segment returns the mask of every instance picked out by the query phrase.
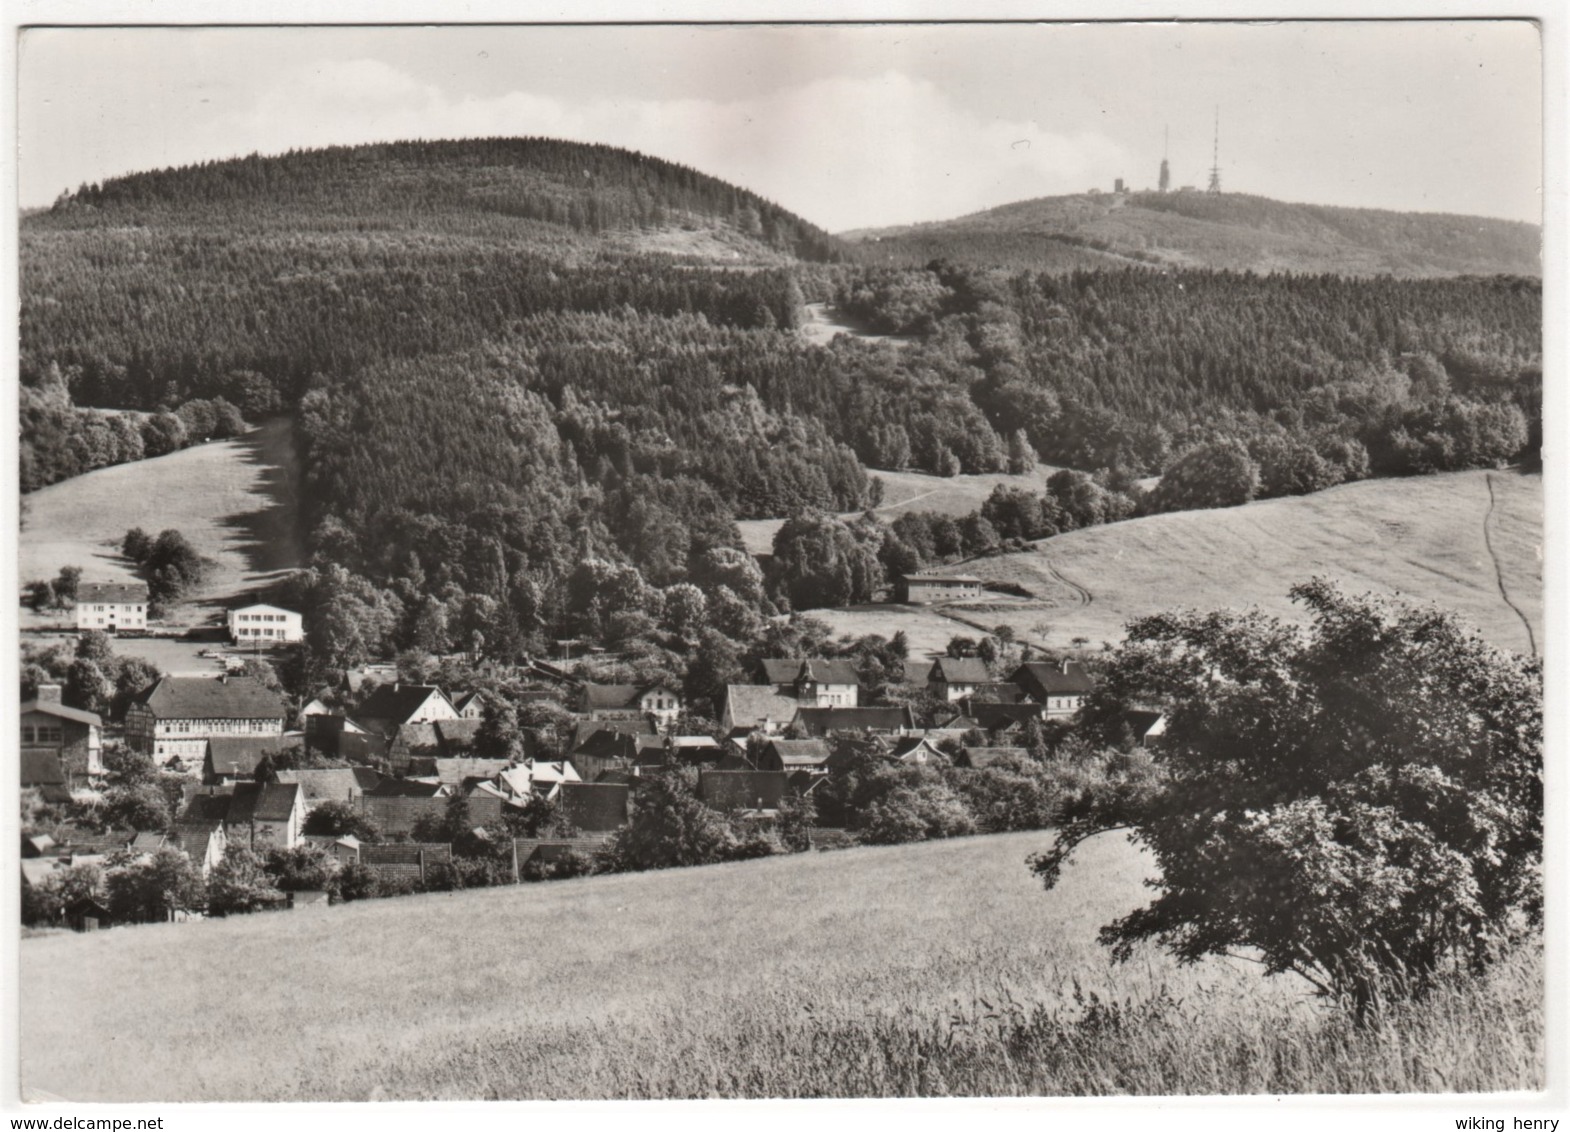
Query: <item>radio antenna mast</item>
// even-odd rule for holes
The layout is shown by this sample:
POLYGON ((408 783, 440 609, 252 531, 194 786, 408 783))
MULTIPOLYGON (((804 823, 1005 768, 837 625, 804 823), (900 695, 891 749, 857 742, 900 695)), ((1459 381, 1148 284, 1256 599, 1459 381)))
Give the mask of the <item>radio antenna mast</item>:
POLYGON ((1208 187, 1208 192, 1214 194, 1222 193, 1219 160, 1219 105, 1215 111, 1215 129, 1213 145, 1213 160, 1208 187))

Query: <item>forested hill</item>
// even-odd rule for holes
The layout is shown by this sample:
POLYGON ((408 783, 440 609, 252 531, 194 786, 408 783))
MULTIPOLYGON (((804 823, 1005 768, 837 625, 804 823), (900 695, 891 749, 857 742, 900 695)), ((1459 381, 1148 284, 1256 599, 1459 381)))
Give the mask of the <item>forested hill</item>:
POLYGON ((844 234, 869 262, 923 264, 935 259, 1043 270, 1069 270, 1144 263, 1177 267, 1419 277, 1471 274, 1541 275, 1541 231, 1535 225, 1481 217, 1344 208, 1292 203, 1236 193, 1144 193, 1075 195, 1018 202, 952 220, 907 227, 866 230, 844 234))

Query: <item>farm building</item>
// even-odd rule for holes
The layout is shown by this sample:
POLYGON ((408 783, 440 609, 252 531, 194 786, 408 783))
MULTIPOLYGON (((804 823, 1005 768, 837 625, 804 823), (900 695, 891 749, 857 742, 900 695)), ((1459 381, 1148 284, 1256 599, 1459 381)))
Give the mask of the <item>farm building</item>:
POLYGON ((255 735, 251 736, 213 736, 206 741, 206 752, 203 762, 203 782, 213 785, 255 779, 257 765, 282 749, 282 735, 255 735))
POLYGON ((756 731, 772 734, 783 730, 801 708, 801 702, 792 694, 781 693, 775 686, 771 685, 729 685, 721 718, 722 727, 727 736, 740 736, 756 731))
POLYGON ((282 735, 286 711, 280 694, 251 678, 165 677, 139 695, 127 710, 125 724, 128 745, 163 765, 176 758, 192 765, 199 765, 206 759, 208 739, 219 736, 282 735))
POLYGON ((237 644, 255 644, 296 643, 304 638, 302 614, 267 604, 256 604, 229 611, 227 615, 227 626, 230 639, 237 644))
POLYGON ((871 733, 905 734, 916 728, 909 706, 832 708, 800 708, 792 721, 791 730, 816 739, 837 731, 853 731, 871 733))
POLYGON ((902 576, 898 588, 899 599, 905 603, 918 604, 958 600, 977 597, 981 594, 983 582, 979 577, 963 574, 922 574, 902 576))
POLYGON ((76 601, 76 626, 78 630, 98 630, 113 634, 126 631, 144 632, 147 627, 148 587, 142 583, 83 583, 78 586, 76 601))
POLYGON ((683 707, 680 693, 662 685, 643 686, 585 684, 579 695, 579 712, 593 720, 625 719, 631 717, 651 716, 663 726, 674 722, 683 707))
POLYGON ((786 789, 786 774, 776 771, 750 770, 705 770, 700 772, 697 790, 698 798, 712 809, 724 812, 744 811, 773 812, 778 810, 786 789))
MULTIPOLYGON (((354 716, 355 721, 366 730, 391 738, 404 726, 433 723, 437 721, 457 721, 459 714, 440 687, 431 685, 396 683, 379 685, 366 699, 354 716)), ((434 732, 428 745, 435 746, 434 732)))
POLYGON ((790 774, 803 771, 814 774, 825 773, 830 754, 827 743, 821 739, 790 740, 786 739, 771 739, 765 745, 757 760, 757 768, 761 771, 772 771, 790 774))
POLYGON ((853 662, 848 660, 802 659, 763 659, 759 666, 760 683, 772 685, 779 694, 794 696, 800 706, 823 707, 855 707, 859 705, 859 676, 853 662))
POLYGON ((1019 666, 1009 678, 1031 699, 1045 709, 1043 714, 1048 718, 1072 715, 1080 710, 1086 697, 1094 690, 1094 682, 1078 664, 1065 660, 1058 662, 1027 662, 1019 666))
POLYGON ((940 657, 931 664, 927 677, 928 690, 935 696, 948 702, 952 702, 970 697, 983 687, 994 683, 986 662, 976 657, 955 658, 951 657, 940 657))
POLYGON ((68 785, 85 785, 94 777, 102 774, 101 749, 102 720, 97 714, 67 707, 61 703, 61 686, 54 684, 40 684, 35 699, 21 704, 21 748, 24 755, 38 751, 57 758, 68 785))

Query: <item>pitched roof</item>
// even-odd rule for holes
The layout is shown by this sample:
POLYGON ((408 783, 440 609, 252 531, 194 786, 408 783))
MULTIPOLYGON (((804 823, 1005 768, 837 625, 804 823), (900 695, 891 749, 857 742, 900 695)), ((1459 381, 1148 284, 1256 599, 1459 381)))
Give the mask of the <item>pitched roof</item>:
POLYGON ((778 756, 783 766, 787 768, 820 766, 828 760, 830 752, 826 743, 821 739, 790 740, 786 739, 772 739, 768 744, 768 749, 778 756))
POLYGON ((285 712, 281 695, 268 689, 255 679, 242 677, 180 677, 166 676, 140 695, 137 701, 147 706, 159 719, 276 719, 282 722, 285 712))
POLYGON ((1073 662, 1054 663, 1050 662, 1035 661, 1022 663, 1010 676, 1010 680, 1029 692, 1039 695, 1063 695, 1088 694, 1094 690, 1094 681, 1086 674, 1081 666, 1073 662))
POLYGON ((721 811, 743 809, 777 809, 784 794, 787 776, 784 772, 749 770, 700 770, 697 792, 699 798, 712 808, 721 811))
POLYGON ((81 723, 91 726, 102 726, 101 717, 95 713, 65 706, 57 702, 34 700, 21 703, 20 712, 23 716, 30 712, 39 712, 63 719, 81 723))
POLYGON ((992 682, 992 676, 985 662, 979 658, 973 657, 956 658, 950 657, 938 657, 929 671, 929 680, 948 683, 979 684, 992 682))
POLYGON ((613 759, 633 759, 638 751, 638 741, 642 736, 619 731, 603 730, 591 732, 585 740, 569 752, 570 757, 591 757, 613 759))
POLYGON ((1039 704, 1029 703, 1011 704, 972 702, 969 707, 969 713, 975 720, 980 728, 987 731, 995 731, 1026 723, 1030 720, 1040 718, 1042 709, 1039 704))
POLYGON ((116 604, 144 604, 148 603, 149 589, 145 583, 79 583, 76 599, 78 605, 89 603, 116 604))
POLYGON ((799 708, 792 722, 792 727, 802 729, 810 736, 821 737, 831 732, 844 730, 865 731, 893 731, 915 727, 909 706, 893 707, 807 707, 799 708))
POLYGON ((651 720, 642 718, 634 720, 583 720, 576 723, 569 751, 584 750, 588 740, 598 732, 629 735, 646 734, 657 734, 657 728, 651 720))
POLYGON ((675 693, 661 684, 645 685, 604 685, 591 683, 583 686, 581 691, 583 711, 606 710, 634 710, 638 708, 640 699, 647 693, 663 689, 675 693))
POLYGON ((765 659, 760 662, 765 681, 774 684, 793 684, 799 679, 807 679, 826 684, 858 684, 859 678, 854 662, 846 659, 792 658, 788 659, 765 659))
POLYGON ((476 735, 483 723, 481 719, 435 720, 432 725, 437 743, 444 751, 472 746, 476 735))
POLYGON ((436 782, 421 782, 408 779, 384 778, 372 788, 365 791, 365 795, 371 797, 435 797, 443 791, 443 784, 436 782))
POLYGON ((385 721, 395 726, 408 723, 433 695, 445 697, 438 686, 403 683, 379 684, 354 714, 355 719, 385 721))
POLYGON ((903 761, 910 758, 918 749, 925 748, 933 755, 945 762, 949 762, 949 757, 925 736, 907 736, 896 741, 890 752, 889 758, 903 761))
POLYGON ((300 797, 300 787, 298 783, 269 782, 265 783, 243 782, 236 785, 229 810, 228 821, 237 824, 255 821, 283 821, 288 819, 300 797))
POLYGON ((192 795, 178 819, 177 825, 201 825, 228 820, 234 793, 207 793, 192 795))
POLYGON ((801 706, 794 696, 780 694, 770 685, 728 685, 724 717, 731 720, 732 731, 752 731, 770 721, 785 726, 795 715, 801 706))
POLYGON ((301 786, 304 799, 309 806, 326 801, 349 801, 362 795, 365 789, 355 768, 320 768, 278 771, 277 780, 282 783, 297 783, 301 786))
POLYGON ((978 746, 964 746, 959 762, 963 765, 975 768, 982 768, 1002 762, 1013 763, 1028 759, 1029 755, 1026 748, 1014 746, 978 746))
POLYGON ((972 575, 960 573, 946 574, 924 574, 904 575, 903 579, 907 585, 924 583, 931 584, 973 584, 979 586, 983 584, 982 579, 972 575))
POLYGON ((20 776, 21 787, 63 786, 66 780, 60 758, 54 751, 43 749, 24 749, 21 753, 20 776))
POLYGON ((281 746, 281 735, 259 735, 255 736, 215 736, 207 739, 207 760, 215 775, 247 776, 254 775, 256 767, 263 758, 277 752, 281 746))
POLYGON ((300 616, 299 612, 264 603, 258 603, 235 608, 228 612, 233 613, 248 613, 262 611, 300 616))
POLYGON ((1023 697, 1023 691, 1016 683, 992 681, 977 685, 973 695, 981 702, 1018 703, 1023 697))
POLYGON ((486 779, 494 777, 512 766, 511 759, 437 758, 432 760, 434 776, 447 785, 460 785, 467 779, 479 778, 486 779))

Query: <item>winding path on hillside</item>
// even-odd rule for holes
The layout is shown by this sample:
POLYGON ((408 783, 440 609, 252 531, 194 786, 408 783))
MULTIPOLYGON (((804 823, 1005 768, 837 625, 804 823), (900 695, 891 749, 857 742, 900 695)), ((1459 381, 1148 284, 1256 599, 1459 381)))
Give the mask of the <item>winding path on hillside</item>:
POLYGON ((1512 598, 1506 585, 1504 568, 1492 537, 1491 527, 1495 520, 1498 508, 1498 503, 1495 488, 1494 474, 1490 472, 1485 475, 1489 502, 1482 523, 1484 541, 1494 568, 1495 578, 1501 597, 1520 620, 1527 634, 1531 654, 1535 659, 1538 655, 1535 632, 1531 619, 1512 598))

